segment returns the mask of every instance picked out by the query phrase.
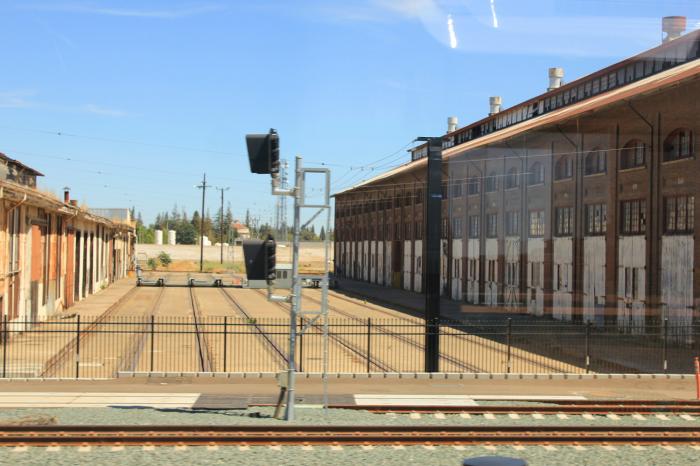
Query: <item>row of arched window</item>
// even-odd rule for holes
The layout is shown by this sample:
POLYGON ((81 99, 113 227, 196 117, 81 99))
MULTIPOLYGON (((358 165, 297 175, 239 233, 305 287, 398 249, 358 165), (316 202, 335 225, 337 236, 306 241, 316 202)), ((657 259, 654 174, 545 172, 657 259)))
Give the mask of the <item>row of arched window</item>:
MULTIPOLYGON (((688 128, 679 128, 670 133, 664 142, 663 149, 663 161, 671 161, 691 157, 693 153, 693 134, 688 128)), ((529 186, 541 184, 545 182, 545 165, 540 162, 534 162, 526 173, 522 173, 515 167, 510 168, 505 176, 505 189, 512 189, 521 186, 521 178, 524 178, 529 186)), ((627 169, 645 166, 647 153, 647 145, 639 139, 632 139, 626 143, 620 152, 620 169, 627 169)), ((592 175, 607 172, 607 159, 609 151, 599 148, 595 148, 586 154, 584 162, 584 175, 592 175)), ((571 155, 560 157, 554 168, 554 180, 560 180, 573 178, 574 157, 571 155)), ((498 175, 494 171, 485 176, 485 193, 498 191, 498 175)), ((472 178, 467 181, 467 194, 477 194, 479 190, 478 178, 472 178)))

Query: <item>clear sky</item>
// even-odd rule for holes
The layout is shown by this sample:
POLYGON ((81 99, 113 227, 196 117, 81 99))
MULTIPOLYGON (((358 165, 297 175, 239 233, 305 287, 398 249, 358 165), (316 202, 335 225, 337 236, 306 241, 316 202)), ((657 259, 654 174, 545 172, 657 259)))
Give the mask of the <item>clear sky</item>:
MULTIPOLYGON (((157 212, 178 206, 191 212, 201 204, 197 185, 204 171, 213 185, 232 187, 227 193, 236 217, 242 218, 247 207, 263 221, 272 221, 274 203, 267 176, 249 174, 243 135, 275 128, 280 132, 282 156, 292 161, 296 154, 303 155, 306 164, 326 163, 333 169, 334 191, 408 160, 404 149, 415 136, 444 134, 447 116, 456 115, 463 126, 486 115, 489 95, 502 95, 505 108, 546 90, 548 66, 563 66, 566 82, 661 43, 661 16, 687 15, 689 29, 700 28, 700 3, 696 0, 474 0, 236 1, 126 0, 116 1, 7 0, 0 3, 2 70, 0 77, 0 151, 45 173, 41 186, 60 194, 63 186, 70 186, 74 197, 94 207, 136 207, 150 223, 157 212)), ((214 213, 219 198, 212 192, 207 201, 214 213)))

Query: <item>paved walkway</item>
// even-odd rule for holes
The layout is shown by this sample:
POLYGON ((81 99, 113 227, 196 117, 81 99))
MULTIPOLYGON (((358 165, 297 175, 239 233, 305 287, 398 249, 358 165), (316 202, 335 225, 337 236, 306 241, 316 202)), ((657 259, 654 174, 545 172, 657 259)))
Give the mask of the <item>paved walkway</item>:
MULTIPOLYGON (((423 317, 425 306, 425 294, 418 293, 396 288, 391 288, 365 282, 348 279, 338 279, 339 288, 334 291, 341 294, 347 292, 351 295, 363 295, 368 301, 408 313, 417 317, 423 317)), ((444 318, 453 319, 464 319, 467 314, 472 318, 486 317, 495 315, 508 317, 516 316, 524 314, 526 310, 519 312, 499 307, 471 305, 445 298, 440 299, 441 314, 444 318)))
POLYGON ((106 288, 91 295, 62 312, 57 316, 66 315, 78 314, 82 316, 86 316, 95 317, 101 314, 110 306, 116 302, 133 288, 134 288, 136 279, 132 277, 125 277, 115 282, 106 288))

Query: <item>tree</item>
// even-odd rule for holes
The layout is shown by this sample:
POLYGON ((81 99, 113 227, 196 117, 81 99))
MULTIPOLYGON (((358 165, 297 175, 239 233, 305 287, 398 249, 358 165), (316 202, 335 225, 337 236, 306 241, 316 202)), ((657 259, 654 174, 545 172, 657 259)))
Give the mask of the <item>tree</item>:
POLYGON ((145 226, 143 225, 137 225, 136 232, 139 243, 144 244, 153 244, 155 241, 155 233, 153 229, 145 226))
POLYGON ((324 241, 326 236, 325 230, 323 226, 322 225, 319 235, 319 239, 322 241, 324 241))
POLYGON ((169 218, 172 222, 176 222, 180 219, 180 215, 178 209, 177 204, 175 203, 170 214, 169 218))
POLYGON ((176 224, 175 228, 177 237, 177 242, 180 244, 188 244, 186 245, 196 244, 197 237, 197 233, 194 227, 190 222, 181 221, 176 224))
POLYGON ((199 236, 200 232, 201 217, 200 216, 199 211, 195 210, 192 216, 191 222, 190 222, 193 227, 194 227, 196 236, 199 236))
POLYGON ((250 229, 250 223, 251 219, 249 209, 246 209, 245 223, 246 227, 249 227, 250 229))

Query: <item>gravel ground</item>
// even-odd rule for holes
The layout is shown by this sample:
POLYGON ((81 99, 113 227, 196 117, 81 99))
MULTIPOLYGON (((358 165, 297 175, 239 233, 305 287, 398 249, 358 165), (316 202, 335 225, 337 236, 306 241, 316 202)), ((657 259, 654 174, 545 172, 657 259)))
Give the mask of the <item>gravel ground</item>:
POLYGON ((170 447, 158 447, 150 451, 133 447, 114 452, 108 447, 94 448, 88 451, 80 451, 74 447, 53 451, 42 448, 34 448, 21 452, 0 448, 0 465, 65 465, 88 464, 92 466, 118 464, 123 466, 172 464, 187 465, 288 465, 404 465, 409 464, 432 465, 460 465, 464 458, 497 455, 523 458, 532 466, 593 465, 639 466, 646 465, 697 465, 700 452, 689 447, 674 447, 673 451, 660 447, 648 447, 643 450, 637 450, 631 447, 617 447, 610 450, 596 446, 588 447, 584 450, 577 450, 572 447, 555 447, 548 449, 538 446, 528 446, 520 450, 505 446, 491 449, 483 447, 467 447, 463 450, 457 450, 451 447, 437 447, 433 449, 422 447, 407 447, 403 449, 388 447, 377 447, 367 451, 357 447, 345 447, 341 450, 332 450, 328 447, 315 447, 306 451, 301 447, 285 447, 275 450, 265 447, 255 447, 242 451, 237 447, 222 447, 216 450, 209 450, 205 447, 193 447, 181 450, 170 447))
MULTIPOLYGON (((85 464, 98 465, 119 464, 124 466, 165 464, 198 465, 240 464, 255 465, 327 465, 373 464, 392 465, 418 464, 429 465, 459 465, 465 457, 496 455, 519 457, 528 460, 530 465, 698 465, 700 451, 687 446, 666 448, 657 446, 643 448, 590 446, 580 450, 567 446, 554 447, 528 446, 518 450, 509 446, 487 447, 481 446, 457 448, 446 446, 428 448, 420 446, 400 448, 378 447, 366 450, 361 447, 344 447, 338 451, 326 446, 309 448, 286 446, 275 449, 264 447, 223 447, 213 450, 202 447, 179 449, 172 447, 157 447, 149 451, 139 447, 129 447, 114 452, 111 447, 97 447, 82 451, 75 447, 65 447, 55 451, 39 447, 18 451, 12 448, 0 448, 0 465, 66 465, 85 464)), ((273 408, 251 408, 247 410, 195 411, 180 409, 132 408, 103 408, 3 409, 0 413, 0 422, 25 417, 55 417, 59 424, 127 424, 136 425, 159 424, 277 424, 285 422, 270 418, 273 408)), ((407 414, 374 414, 363 411, 347 410, 331 410, 325 415, 322 409, 298 408, 297 424, 418 425, 433 424, 446 425, 700 425, 700 416, 695 416, 692 422, 670 413, 666 421, 653 416, 645 416, 647 420, 636 420, 629 416, 621 416, 619 421, 596 415, 592 421, 579 416, 571 416, 563 420, 553 415, 546 415, 540 420, 527 415, 515 420, 506 415, 495 415, 493 420, 477 414, 466 420, 458 415, 435 416, 431 415, 411 416, 407 414)))
MULTIPOLYGON (((518 420, 506 415, 494 415, 492 419, 481 415, 472 415, 468 420, 458 415, 447 415, 437 417, 432 414, 423 414, 418 417, 407 414, 373 414, 365 411, 347 410, 329 410, 326 415, 322 409, 306 408, 298 408, 295 422, 300 424, 333 425, 474 425, 635 425, 643 426, 654 425, 700 425, 700 416, 694 416, 692 421, 686 420, 677 415, 668 414, 667 419, 660 419, 653 415, 645 415, 645 420, 634 419, 630 416, 619 416, 619 421, 603 416, 594 416, 590 419, 575 415, 569 415, 567 419, 561 419, 554 415, 543 415, 541 419, 534 418, 530 415, 521 415, 518 420)), ((205 424, 209 425, 242 424, 280 424, 286 422, 272 418, 273 408, 264 407, 241 410, 196 411, 185 409, 160 409, 141 407, 123 408, 58 408, 44 409, 40 408, 4 409, 0 412, 0 423, 5 419, 15 419, 27 416, 52 416, 57 418, 59 424, 132 424, 137 425, 160 424, 205 424)))

